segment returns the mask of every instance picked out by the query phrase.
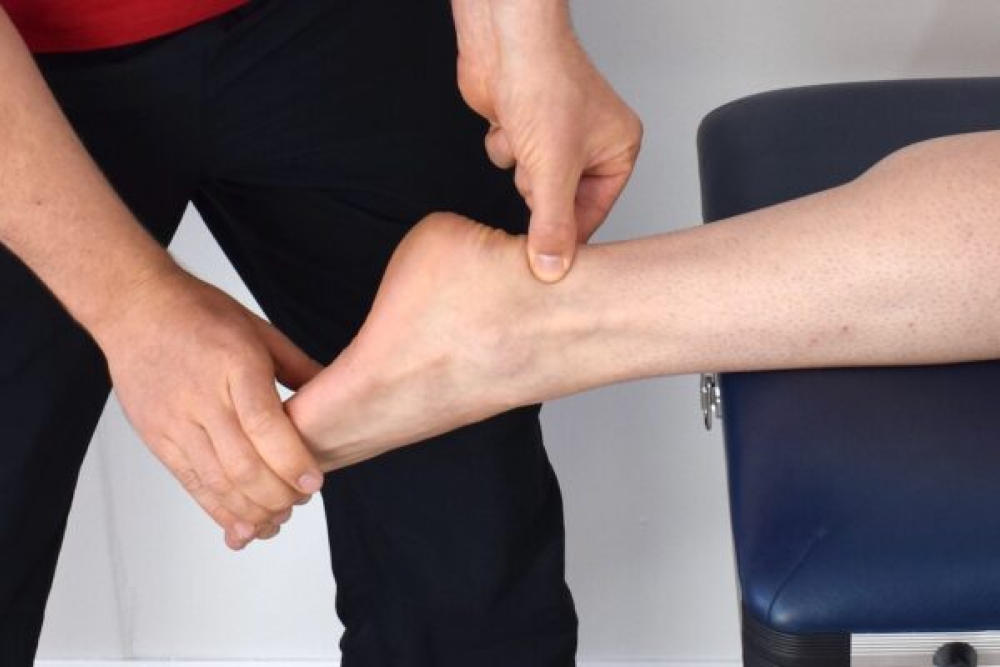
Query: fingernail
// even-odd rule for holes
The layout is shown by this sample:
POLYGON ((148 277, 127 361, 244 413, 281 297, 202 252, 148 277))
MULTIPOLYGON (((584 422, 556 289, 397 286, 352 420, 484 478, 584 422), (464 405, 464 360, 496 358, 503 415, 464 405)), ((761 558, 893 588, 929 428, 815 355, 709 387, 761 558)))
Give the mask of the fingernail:
POLYGON ((255 530, 253 525, 243 522, 237 522, 234 527, 237 534, 240 539, 247 541, 253 537, 255 530))
POLYGON ((301 476, 298 481, 300 488, 304 493, 311 494, 315 493, 322 487, 323 481, 322 477, 313 473, 306 473, 301 476))
POLYGON ((561 256, 548 254, 539 253, 534 255, 534 267, 536 275, 547 281, 553 281, 557 280, 563 276, 568 265, 567 260, 561 256))

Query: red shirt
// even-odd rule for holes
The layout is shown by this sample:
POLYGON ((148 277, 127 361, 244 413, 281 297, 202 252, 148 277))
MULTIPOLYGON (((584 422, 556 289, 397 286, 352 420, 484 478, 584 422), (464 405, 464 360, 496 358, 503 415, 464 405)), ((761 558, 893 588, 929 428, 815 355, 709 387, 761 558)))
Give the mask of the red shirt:
POLYGON ((181 29, 220 14, 242 4, 248 0, 0 0, 0 4, 7 12, 31 50, 37 52, 79 51, 131 44, 181 29))

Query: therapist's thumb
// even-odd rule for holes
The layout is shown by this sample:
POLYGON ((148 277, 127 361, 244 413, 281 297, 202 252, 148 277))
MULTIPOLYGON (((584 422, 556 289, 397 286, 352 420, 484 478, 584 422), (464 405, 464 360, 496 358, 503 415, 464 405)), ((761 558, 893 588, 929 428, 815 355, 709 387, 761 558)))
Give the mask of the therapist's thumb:
POLYGON ((532 185, 531 207, 532 211, 529 227, 527 247, 529 263, 535 276, 543 282, 556 282, 563 278, 571 267, 575 253, 578 235, 575 214, 575 198, 580 174, 568 171, 541 173, 532 185))

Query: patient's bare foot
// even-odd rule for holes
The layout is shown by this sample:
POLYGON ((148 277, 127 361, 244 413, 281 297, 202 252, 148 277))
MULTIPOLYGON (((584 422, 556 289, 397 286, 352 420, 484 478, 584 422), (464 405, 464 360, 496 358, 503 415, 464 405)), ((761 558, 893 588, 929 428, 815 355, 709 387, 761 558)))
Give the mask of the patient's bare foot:
POLYGON ((525 259, 524 237, 515 237, 453 214, 437 213, 421 221, 401 242, 388 267, 368 318, 352 344, 287 403, 289 414, 313 449, 325 471, 340 468, 384 452, 546 397, 558 352, 548 350, 540 330, 550 325, 546 311, 557 286, 542 284, 532 277, 525 259))

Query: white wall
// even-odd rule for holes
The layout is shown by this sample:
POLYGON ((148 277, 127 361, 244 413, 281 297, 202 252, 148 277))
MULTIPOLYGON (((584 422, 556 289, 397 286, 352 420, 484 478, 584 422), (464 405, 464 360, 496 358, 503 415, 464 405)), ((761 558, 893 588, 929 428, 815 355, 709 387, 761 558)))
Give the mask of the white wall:
MULTIPOLYGON (((1000 3, 987 0, 575 0, 576 25, 595 60, 646 121, 647 138, 637 175, 599 240, 649 234, 698 222, 694 135, 699 119, 715 106, 742 95, 776 87, 843 80, 924 76, 985 75, 1000 72, 1000 3)), ((338 633, 319 501, 303 509, 277 540, 234 555, 223 547, 214 529, 137 441, 112 402, 102 422, 84 472, 41 644, 44 657, 335 657, 338 633)), ((551 456, 560 476, 566 502, 569 576, 581 617, 581 659, 639 657, 680 661, 739 658, 734 577, 720 440, 700 430, 695 378, 683 377, 610 388, 548 405, 543 413, 551 456)), ((174 249, 184 263, 249 302, 245 292, 194 216, 186 220, 174 249)))

